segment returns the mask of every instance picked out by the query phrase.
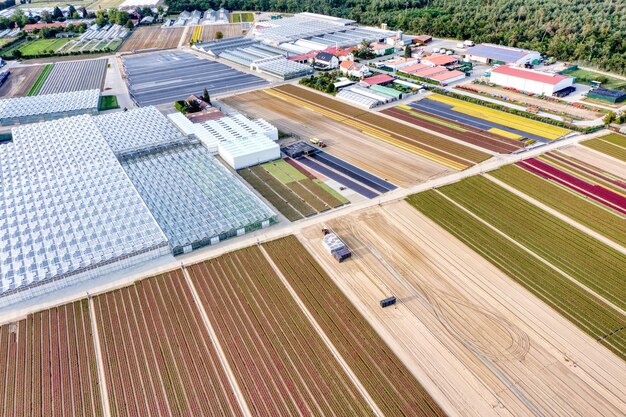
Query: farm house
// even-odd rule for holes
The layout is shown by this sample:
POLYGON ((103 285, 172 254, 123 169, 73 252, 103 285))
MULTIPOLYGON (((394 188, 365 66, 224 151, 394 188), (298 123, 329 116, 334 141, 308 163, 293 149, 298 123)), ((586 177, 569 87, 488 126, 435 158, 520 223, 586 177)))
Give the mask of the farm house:
POLYGON ((539 95, 552 96, 554 93, 573 86, 574 78, 569 76, 559 74, 547 73, 533 70, 503 66, 491 70, 490 82, 505 87, 539 95))
POLYGON ((84 114, 96 114, 98 110, 100 91, 96 89, 90 90, 50 94, 5 99, 0 101, 0 125, 12 125, 17 123, 22 124, 58 119, 59 118, 84 114))

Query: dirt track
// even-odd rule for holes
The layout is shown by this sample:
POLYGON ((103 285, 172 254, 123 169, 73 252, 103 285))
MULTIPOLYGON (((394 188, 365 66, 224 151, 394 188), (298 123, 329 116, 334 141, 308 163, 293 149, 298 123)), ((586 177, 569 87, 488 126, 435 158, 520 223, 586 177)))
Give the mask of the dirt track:
POLYGON ((305 229, 299 237, 331 276, 450 415, 484 416, 625 415, 626 381, 619 376, 626 375, 626 364, 546 306, 483 259, 404 202, 398 202, 333 220, 329 224, 353 250, 353 258, 340 265, 322 248, 319 227, 305 229), (378 304, 379 300, 392 294, 399 298, 398 306, 382 310, 378 304))
POLYGON ((0 97, 3 98, 22 97, 27 95, 31 87, 37 79, 44 67, 43 65, 36 65, 34 66, 28 66, 13 68, 10 69, 10 74, 8 78, 0 88, 0 97))
POLYGON ((305 108, 298 108, 261 91, 256 91, 221 99, 224 103, 254 118, 263 118, 284 132, 297 134, 304 140, 314 137, 321 139, 329 145, 325 151, 341 158, 399 186, 405 187, 423 182, 430 178, 437 177, 452 172, 441 165, 404 151, 396 147, 371 138, 355 129, 305 108))

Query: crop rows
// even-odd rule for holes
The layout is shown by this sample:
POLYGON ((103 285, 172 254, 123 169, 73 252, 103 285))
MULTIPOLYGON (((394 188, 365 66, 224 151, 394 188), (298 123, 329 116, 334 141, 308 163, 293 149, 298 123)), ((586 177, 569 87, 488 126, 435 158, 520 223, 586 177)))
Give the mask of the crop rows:
POLYGON ((138 282, 131 286, 97 296, 94 301, 112 416, 241 416, 242 414, 231 386, 187 285, 181 269, 138 282))
POLYGON ((454 138, 483 148, 492 151, 500 153, 510 153, 523 148, 524 144, 518 141, 501 136, 466 125, 453 128, 443 123, 451 124, 451 121, 443 121, 437 116, 424 114, 419 110, 408 107, 400 106, 383 110, 380 112, 410 123, 454 138))
MULTIPOLYGON (((626 326, 626 318, 614 309, 549 266, 539 261, 533 256, 463 210, 435 191, 427 191, 409 197, 407 201, 490 262, 499 269, 584 331, 621 357, 626 360, 626 334, 623 330, 626 326)), ((514 208, 502 203, 504 207, 515 214, 514 208)), ((546 234, 554 232, 546 229, 546 234)), ((520 219, 524 213, 519 213, 520 219)), ((598 273, 597 278, 603 278, 598 273)))
POLYGON ((573 193, 567 189, 519 167, 515 165, 509 165, 490 173, 490 175, 571 218, 622 245, 626 246, 626 223, 623 217, 612 211, 607 210, 597 203, 580 195, 573 193))
POLYGON ((510 192, 481 176, 476 176, 440 189, 442 193, 451 198, 481 218, 598 294, 621 308, 626 308, 626 258, 621 253, 510 192))
POLYGON ((373 412, 358 391, 261 253, 258 248, 252 247, 189 267, 190 276, 210 319, 252 414, 256 416, 304 416, 315 415, 372 416, 373 412))
POLYGON ((96 89, 100 90, 103 82, 108 61, 107 59, 86 60, 58 63, 54 65, 54 67, 45 81, 39 94, 48 94, 69 92, 96 89))
POLYGON ((621 180, 612 178, 608 174, 601 172, 595 168, 586 167, 582 163, 562 157, 557 153, 550 153, 539 157, 519 162, 518 165, 535 174, 552 181, 574 192, 591 199, 621 214, 626 216, 626 188, 621 180))
POLYGON ((620 160, 626 162, 626 136, 614 133, 592 140, 581 142, 582 145, 620 160))
POLYGON ((389 143, 413 153, 456 169, 463 169, 489 158, 488 154, 460 144, 395 121, 375 113, 364 111, 333 99, 307 90, 299 87, 287 84, 276 88, 270 91, 282 99, 296 103, 357 129, 375 138, 389 143))
POLYGON ((94 347, 87 301, 83 300, 33 314, 18 322, 0 326, 0 415, 21 417, 76 416, 102 416, 102 405, 98 382, 94 347))
POLYGON ((450 97, 438 94, 435 94, 428 97, 428 99, 451 105, 453 111, 457 112, 522 131, 535 134, 550 140, 558 139, 570 132, 569 130, 530 119, 520 116, 489 108, 481 105, 450 97))
POLYGON ((385 416, 419 416, 444 416, 443 412, 430 396, 333 282, 295 237, 291 236, 264 244, 263 246, 321 327, 385 416))
POLYGON ((325 190, 289 165, 280 160, 280 163, 270 163, 240 170, 239 174, 248 182, 266 199, 290 221, 298 220, 342 205, 343 203, 325 190))

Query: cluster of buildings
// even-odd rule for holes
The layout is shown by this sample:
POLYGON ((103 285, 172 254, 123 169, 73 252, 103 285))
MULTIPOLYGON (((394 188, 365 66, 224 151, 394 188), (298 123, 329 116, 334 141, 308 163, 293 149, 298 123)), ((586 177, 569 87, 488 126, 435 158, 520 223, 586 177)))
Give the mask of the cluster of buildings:
POLYGON ((184 11, 175 19, 166 19, 163 24, 163 27, 179 27, 186 26, 207 25, 226 24, 230 23, 229 16, 229 11, 223 8, 217 10, 209 9, 204 12, 198 10, 188 11, 184 11))

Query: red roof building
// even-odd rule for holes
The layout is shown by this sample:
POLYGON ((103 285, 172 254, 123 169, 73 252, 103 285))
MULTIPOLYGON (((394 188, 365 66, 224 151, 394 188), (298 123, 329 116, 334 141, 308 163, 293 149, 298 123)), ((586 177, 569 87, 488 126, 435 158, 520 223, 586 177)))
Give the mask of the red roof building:
POLYGON ((386 74, 380 74, 374 76, 363 79, 362 82, 368 85, 380 85, 389 83, 395 80, 396 79, 386 74))
POLYGON ((448 55, 436 54, 432 54, 432 55, 422 58, 421 62, 433 66, 439 66, 439 65, 443 66, 453 64, 458 62, 459 58, 454 56, 448 55))
POLYGON ((44 23, 28 24, 24 26, 24 30, 27 32, 38 30, 45 28, 63 28, 67 26, 67 22, 54 22, 52 23, 44 23))
POLYGON ((491 70, 490 81, 495 84, 512 89, 540 95, 553 95, 553 93, 573 85, 574 81, 573 77, 563 75, 554 73, 549 73, 526 69, 507 66, 501 66, 491 70))

